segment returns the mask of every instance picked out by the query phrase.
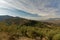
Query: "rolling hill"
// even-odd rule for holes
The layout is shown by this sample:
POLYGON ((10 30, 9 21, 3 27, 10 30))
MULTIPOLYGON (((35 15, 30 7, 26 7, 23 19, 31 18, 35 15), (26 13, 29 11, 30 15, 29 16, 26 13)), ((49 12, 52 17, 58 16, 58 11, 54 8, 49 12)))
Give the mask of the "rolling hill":
POLYGON ((60 25, 60 18, 51 18, 45 21, 46 22, 47 22, 55 24, 60 25))
POLYGON ((20 18, 20 17, 13 17, 13 16, 8 16, 8 15, 0 16, 0 21, 10 25, 15 24, 15 25, 21 25, 22 27, 24 24, 25 26, 38 26, 38 27, 48 27, 48 26, 51 27, 51 26, 55 26, 55 24, 53 23, 54 21, 52 21, 50 20, 50 21, 46 21, 46 22, 44 21, 29 20, 24 18, 20 18), (51 21, 51 22, 50 21, 51 21))
POLYGON ((3 40, 51 40, 60 39, 59 37, 60 35, 59 36, 60 32, 60 26, 58 26, 55 24, 51 22, 42 21, 30 20, 18 17, 15 17, 6 15, 4 16, 0 16, 0 39, 3 40), (54 38, 57 37, 59 38, 54 38), (56 37, 56 35, 57 35, 57 36, 56 37))

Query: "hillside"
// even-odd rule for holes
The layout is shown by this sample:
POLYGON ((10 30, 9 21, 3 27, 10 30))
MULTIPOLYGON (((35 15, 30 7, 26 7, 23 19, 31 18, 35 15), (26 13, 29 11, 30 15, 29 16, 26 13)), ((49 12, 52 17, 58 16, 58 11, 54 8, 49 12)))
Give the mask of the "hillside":
POLYGON ((51 19, 44 21, 46 22, 56 24, 56 25, 60 26, 60 18, 49 18, 51 19))
POLYGON ((0 23, 0 40, 56 40, 60 39, 59 37, 60 35, 60 26, 56 26, 56 24, 48 22, 44 22, 40 21, 30 20, 18 17, 7 16, 9 17, 8 19, 7 17, 4 19, 4 17, 2 17, 4 20, 1 20, 0 23), (56 38, 57 37, 59 38, 56 38))
POLYGON ((60 20, 49 20, 47 21, 46 22, 57 24, 60 24, 60 20))
POLYGON ((23 26, 27 26, 38 27, 36 26, 41 27, 51 27, 55 25, 55 24, 47 22, 43 22, 39 21, 31 20, 26 19, 17 17, 10 17, 12 18, 5 19, 3 22, 9 25, 13 25, 11 24, 23 26))

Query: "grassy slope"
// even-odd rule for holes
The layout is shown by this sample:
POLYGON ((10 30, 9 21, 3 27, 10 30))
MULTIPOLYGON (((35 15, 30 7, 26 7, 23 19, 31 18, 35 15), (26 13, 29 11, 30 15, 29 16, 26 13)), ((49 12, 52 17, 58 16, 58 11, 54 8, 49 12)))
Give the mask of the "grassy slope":
POLYGON ((29 40, 27 39, 34 40, 59 40, 60 38, 60 27, 56 26, 55 25, 55 24, 45 22, 41 22, 37 21, 29 20, 17 18, 10 18, 12 19, 8 19, 2 22, 0 22, 0 40, 3 40, 1 39, 6 40, 4 39, 9 40, 26 40, 24 39, 29 40))

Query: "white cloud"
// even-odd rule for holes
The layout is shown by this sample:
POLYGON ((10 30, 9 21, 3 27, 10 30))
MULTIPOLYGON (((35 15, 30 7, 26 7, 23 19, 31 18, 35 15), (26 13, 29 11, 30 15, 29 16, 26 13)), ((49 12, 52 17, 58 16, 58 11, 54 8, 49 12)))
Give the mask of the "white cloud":
MULTIPOLYGON (((1 1, 0 5, 2 2, 7 4, 2 5, 4 6, 7 6, 15 8, 19 10, 22 10, 30 13, 40 15, 38 16, 43 16, 42 19, 47 18, 45 19, 49 18, 53 18, 58 17, 60 16, 56 15, 57 11, 59 11, 60 6, 59 7, 60 3, 59 4, 58 0, 53 0, 55 1, 51 0, 6 0, 2 1, 1 1), (51 1, 52 3, 53 1, 54 6, 55 4, 54 3, 58 2, 58 6, 59 8, 52 7, 48 7, 46 6, 52 6, 51 1), (50 5, 50 4, 51 4, 51 5, 50 5)), ((57 5, 56 4, 56 6, 57 6, 57 5)), ((35 18, 34 17, 34 19, 35 19, 35 18)))

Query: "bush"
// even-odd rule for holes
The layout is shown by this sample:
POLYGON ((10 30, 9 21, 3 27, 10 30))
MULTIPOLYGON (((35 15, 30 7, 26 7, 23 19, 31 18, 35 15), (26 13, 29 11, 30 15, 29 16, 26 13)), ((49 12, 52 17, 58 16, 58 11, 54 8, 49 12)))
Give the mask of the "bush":
POLYGON ((60 40, 60 34, 55 34, 57 35, 54 35, 52 40, 60 40))

